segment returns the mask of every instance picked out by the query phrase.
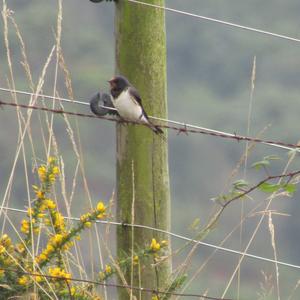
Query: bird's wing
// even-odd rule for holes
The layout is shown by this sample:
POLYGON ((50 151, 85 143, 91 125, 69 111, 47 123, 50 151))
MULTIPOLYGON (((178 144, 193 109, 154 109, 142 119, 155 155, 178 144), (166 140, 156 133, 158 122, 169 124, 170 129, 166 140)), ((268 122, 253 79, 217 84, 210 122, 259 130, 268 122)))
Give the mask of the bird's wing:
POLYGON ((131 97, 141 106, 143 113, 147 120, 148 120, 148 116, 143 107, 142 102, 141 96, 140 96, 138 92, 134 87, 130 86, 128 89, 128 91, 131 97))
POLYGON ((134 98, 138 103, 138 104, 142 106, 142 101, 141 97, 138 92, 134 87, 129 87, 128 90, 129 94, 134 97, 134 98))
POLYGON ((149 126, 156 134, 162 134, 164 133, 161 128, 160 128, 152 123, 149 119, 149 118, 142 105, 142 100, 138 92, 134 87, 130 86, 128 89, 128 92, 129 94, 132 98, 135 101, 141 106, 143 114, 146 119, 149 126))

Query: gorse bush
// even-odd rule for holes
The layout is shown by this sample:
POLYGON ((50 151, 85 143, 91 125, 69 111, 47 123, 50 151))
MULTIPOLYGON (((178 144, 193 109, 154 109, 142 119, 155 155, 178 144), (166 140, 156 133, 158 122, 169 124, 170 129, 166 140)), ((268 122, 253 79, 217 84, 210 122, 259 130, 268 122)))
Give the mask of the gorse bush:
MULTIPOLYGON (((80 240, 84 230, 91 227, 96 220, 107 218, 107 208, 101 200, 95 208, 81 216, 75 225, 66 224, 65 219, 59 211, 55 202, 51 197, 52 189, 58 176, 60 176, 60 171, 56 158, 50 157, 47 163, 40 165, 37 169, 39 184, 32 186, 35 196, 27 212, 27 216, 21 222, 21 241, 14 244, 8 234, 3 234, 0 239, 0 287, 1 299, 32 293, 39 299, 50 299, 54 293, 60 299, 102 299, 90 283, 78 283, 72 275, 72 271, 68 262, 70 251, 76 240, 80 240)), ((99 268, 99 273, 96 283, 100 283, 117 273, 117 270, 124 271, 132 265, 137 266, 145 257, 152 256, 157 260, 167 245, 166 241, 158 242, 153 238, 145 248, 112 264, 106 264, 103 269, 99 268)))

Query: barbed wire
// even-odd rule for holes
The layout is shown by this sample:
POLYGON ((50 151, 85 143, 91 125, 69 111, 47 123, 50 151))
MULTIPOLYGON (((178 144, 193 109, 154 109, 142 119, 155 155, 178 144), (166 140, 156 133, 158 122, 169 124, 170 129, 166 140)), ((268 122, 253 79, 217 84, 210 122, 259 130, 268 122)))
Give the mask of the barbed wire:
MULTIPOLYGON (((183 128, 165 125, 159 125, 159 127, 175 130, 179 133, 196 133, 205 134, 217 137, 234 139, 238 141, 250 141, 264 144, 289 150, 295 150, 300 148, 300 145, 254 138, 227 133, 193 125, 151 116, 148 116, 152 119, 183 126, 183 128)), ((230 300, 232 299, 219 298, 196 294, 169 292, 147 288, 125 285, 111 283, 107 283, 84 279, 76 278, 69 278, 29 272, 10 268, 6 268, 0 267, 0 270, 10 271, 30 276, 37 276, 59 280, 87 283, 109 287, 124 288, 160 295, 159 294, 178 296, 193 297, 211 300, 230 300)), ((184 240, 189 241, 216 249, 235 254, 243 255, 247 257, 274 263, 285 266, 300 269, 300 266, 258 256, 222 247, 199 241, 170 232, 144 225, 123 223, 119 222, 97 220, 96 223, 108 224, 122 226, 141 228, 152 230, 170 235, 184 240)), ((221 20, 207 17, 170 8, 134 0, 126 0, 129 2, 160 9, 192 17, 225 25, 271 36, 300 43, 300 39, 295 38, 258 29, 221 20)), ((82 117, 103 119, 110 121, 143 125, 142 123, 125 120, 122 120, 110 117, 104 117, 81 113, 66 111, 59 109, 52 109, 44 107, 6 102, 0 100, 0 105, 4 105, 44 111, 60 114, 65 114, 82 117)), ((89 103, 63 98, 26 92, 22 92, 23 94, 34 95, 55 100, 55 99, 71 103, 89 106, 89 103)), ((3 209, 25 213, 27 211, 14 208, 3 207, 3 209)), ((63 216, 67 219, 79 221, 79 218, 63 216)), ((4 88, 0 88, 3 91, 13 91, 4 88)), ((116 110, 113 108, 102 106, 103 108, 116 110)), ((16 90, 13 92, 21 92, 16 90)))
POLYGON ((163 6, 148 3, 135 0, 126 0, 129 2, 146 6, 154 8, 156 8, 175 13, 199 19, 216 23, 224 25, 231 27, 249 31, 274 37, 291 41, 296 42, 300 42, 300 39, 284 35, 271 32, 247 26, 242 25, 235 23, 229 22, 222 20, 214 18, 204 16, 175 9, 163 6))
MULTIPOLYGON (((76 104, 87 106, 89 106, 89 103, 66 98, 53 96, 47 95, 45 94, 35 93, 24 91, 19 90, 11 89, 0 87, 0 90, 6 92, 20 94, 31 96, 40 97, 54 100, 58 100, 71 103, 76 104)), ((117 109, 110 108, 110 109, 115 110, 117 109)), ((102 106, 100 107, 107 108, 103 106, 102 106)))
POLYGON ((214 297, 204 295, 196 294, 183 293, 163 291, 150 288, 139 287, 130 285, 102 282, 85 279, 69 277, 57 276, 50 275, 38 273, 30 272, 16 269, 7 267, 7 268, 0 266, 0 270, 13 272, 34 277, 44 277, 50 279, 62 280, 67 282, 71 281, 76 282, 86 283, 109 287, 124 288, 153 294, 156 295, 164 295, 192 297, 200 298, 210 300, 232 300, 234 299, 214 297))
MULTIPOLYGON (((258 260, 272 263, 276 263, 283 266, 289 267, 300 270, 300 265, 297 265, 276 260, 263 257, 248 253, 231 249, 224 247, 201 241, 191 238, 178 234, 165 230, 145 225, 125 223, 113 221, 103 220, 95 220, 96 223, 109 225, 129 227, 144 229, 150 230, 168 235, 172 237, 180 239, 185 241, 215 249, 225 252, 237 255, 242 255, 246 257, 258 260)), ((3 206, 2 209, 9 211, 12 211, 22 213, 27 213, 26 210, 8 207, 3 206)), ((80 221, 80 218, 74 217, 63 216, 65 219, 75 221, 80 221)))
MULTIPOLYGON (((178 133, 185 132, 186 134, 188 128, 197 130, 197 132, 200 130, 205 132, 204 134, 218 135, 222 135, 224 137, 236 139, 237 134, 229 133, 209 128, 181 122, 168 119, 151 116, 149 116, 150 119, 166 123, 181 126, 180 128, 176 127, 171 129, 177 130, 178 133)), ((4 88, 0 86, 0 90, 2 91, 21 94, 39 97, 41 97, 52 100, 59 100, 64 102, 77 104, 85 106, 91 105, 87 102, 65 98, 52 96, 43 94, 39 94, 23 91, 4 88)), ((293 150, 300 151, 295 148, 283 145, 284 144, 277 144, 274 141, 270 143, 266 141, 261 141, 261 143, 270 146, 279 148, 290 151, 293 150)), ((107 107, 102 105, 99 106, 109 110, 116 111, 116 109, 111 107, 107 107)), ((107 119, 113 121, 118 121, 116 118, 102 117, 102 119, 107 119)), ((91 115, 91 117, 98 118, 94 115, 91 115)), ((140 123, 130 122, 136 124, 142 124, 140 123)), ((78 115, 81 116, 83 115, 78 115)))
MULTIPOLYGON (((279 141, 267 140, 234 134, 228 133, 194 125, 161 118, 151 116, 151 118, 155 120, 177 125, 179 126, 174 126, 163 124, 156 125, 161 128, 165 128, 170 129, 177 131, 177 134, 184 133, 186 134, 191 133, 195 133, 213 136, 222 138, 227 139, 232 139, 238 141, 249 141, 263 144, 291 151, 293 150, 299 152, 300 150, 300 145, 297 144, 287 143, 279 141)), ((46 111, 59 114, 65 114, 82 117, 101 119, 115 122, 135 124, 145 126, 147 127, 147 125, 139 122, 112 117, 102 116, 98 116, 89 114, 67 111, 60 109, 54 109, 32 105, 23 104, 19 104, 14 102, 8 102, 0 100, 0 105, 4 105, 24 108, 29 109, 39 110, 46 111)), ((0 88, 0 90, 5 91, 9 91, 22 94, 33 95, 44 97, 54 100, 59 100, 63 101, 72 102, 83 105, 89 105, 89 103, 63 98, 50 96, 41 94, 37 94, 15 90, 11 90, 3 88, 0 88)), ((101 107, 109 108, 105 106, 101 107)))

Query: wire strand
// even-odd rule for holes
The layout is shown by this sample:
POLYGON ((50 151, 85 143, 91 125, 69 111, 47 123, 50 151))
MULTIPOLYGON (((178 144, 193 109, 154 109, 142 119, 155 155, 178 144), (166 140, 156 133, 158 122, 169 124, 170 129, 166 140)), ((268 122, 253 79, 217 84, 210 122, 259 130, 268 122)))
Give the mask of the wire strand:
MULTIPOLYGON (((130 227, 145 229, 154 231, 168 235, 179 239, 197 244, 229 253, 237 255, 242 255, 246 257, 258 260, 272 263, 276 263, 283 266, 289 267, 300 270, 300 265, 297 265, 263 257, 248 253, 239 251, 224 247, 219 246, 209 243, 204 242, 190 238, 184 236, 179 234, 145 225, 137 224, 122 223, 120 222, 100 220, 96 220, 96 223, 102 224, 106 224, 110 225, 130 227)), ((27 211, 25 210, 14 208, 6 207, 2 208, 8 211, 12 211, 22 213, 27 213, 27 211)), ((63 216, 65 219, 70 220, 76 221, 80 221, 80 218, 63 216)))
POLYGON ((154 294, 158 295, 161 294, 165 295, 178 296, 193 297, 205 299, 210 300, 231 300, 233 299, 207 296, 198 294, 179 293, 173 292, 163 291, 149 288, 137 287, 138 286, 124 285, 111 283, 107 283, 96 281, 86 279, 58 276, 43 274, 19 270, 12 268, 5 268, 0 266, 0 270, 15 272, 15 273, 36 277, 44 277, 49 279, 53 279, 60 280, 68 282, 71 281, 85 283, 93 284, 102 286, 111 287, 123 288, 145 292, 154 294))
MULTIPOLYGON (((249 141, 263 144, 274 147, 279 148, 290 151, 294 150, 295 151, 300 152, 300 145, 296 144, 286 143, 280 141, 276 141, 266 140, 244 136, 225 132, 181 122, 176 121, 152 116, 148 118, 158 121, 179 126, 181 127, 166 125, 158 125, 159 127, 171 129, 177 131, 178 134, 183 133, 195 133, 204 134, 212 136, 235 140, 238 141, 249 141)), ((8 102, 0 101, 0 105, 18 106, 24 108, 40 110, 56 113, 73 115, 82 117, 97 118, 117 122, 122 122, 142 125, 147 126, 138 122, 130 121, 119 119, 112 117, 103 116, 99 116, 87 114, 64 111, 60 109, 51 109, 43 107, 33 106, 23 104, 19 104, 8 102)), ((81 105, 89 106, 89 103, 65 98, 57 97, 41 94, 37 94, 24 91, 9 89, 0 87, 0 91, 15 93, 39 97, 43 97, 52 100, 59 100, 64 102, 73 103, 81 105)), ((103 106, 102 107, 107 109, 116 110, 116 109, 103 106)))
POLYGON ((249 31, 274 37, 291 41, 296 42, 300 42, 300 39, 284 35, 271 32, 247 26, 242 25, 235 23, 229 22, 222 20, 195 14, 163 6, 161 6, 154 4, 147 3, 135 0, 126 0, 129 2, 146 6, 154 8, 156 8, 175 13, 199 19, 216 23, 224 25, 231 27, 249 31))

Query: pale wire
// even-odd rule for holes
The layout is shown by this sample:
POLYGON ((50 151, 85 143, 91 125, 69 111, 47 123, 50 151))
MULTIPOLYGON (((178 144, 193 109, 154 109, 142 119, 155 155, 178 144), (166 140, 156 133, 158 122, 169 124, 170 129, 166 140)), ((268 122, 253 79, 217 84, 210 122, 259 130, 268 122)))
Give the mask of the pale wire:
POLYGON ((242 25, 213 18, 195 14, 163 6, 159 6, 159 5, 147 3, 135 0, 128 0, 126 1, 154 8, 163 9, 163 10, 175 13, 181 14, 187 16, 204 20, 217 23, 228 26, 245 30, 254 32, 279 38, 287 40, 296 42, 300 42, 300 39, 288 36, 275 33, 255 28, 242 25))
MULTIPOLYGON (((184 128, 190 128, 205 131, 209 133, 218 134, 229 137, 236 138, 236 134, 229 133, 208 128, 194 125, 177 121, 167 119, 151 116, 149 116, 149 118, 155 120, 165 122, 170 124, 179 125, 183 127, 184 128)), ((64 102, 73 103, 81 105, 87 106, 91 105, 87 102, 79 101, 66 98, 50 96, 51 95, 39 94, 33 93, 25 91, 11 89, 0 87, 0 91, 17 93, 18 94, 22 94, 32 96, 40 97, 52 100, 52 101, 57 100, 63 101, 64 102)), ((263 144, 278 148, 284 149, 290 151, 295 151, 300 152, 300 150, 295 148, 282 145, 275 143, 263 141, 259 143, 263 144)), ((109 110, 116 111, 116 109, 111 107, 107 107, 102 105, 98 105, 101 107, 109 110)))
MULTIPOLYGON (((284 262, 255 255, 219 246, 213 244, 200 241, 167 231, 162 229, 154 228, 150 226, 143 225, 137 224, 131 224, 112 221, 96 220, 95 223, 108 224, 112 225, 139 228, 156 231, 156 232, 163 233, 176 238, 197 244, 229 253, 233 254, 242 255, 246 257, 258 260, 272 263, 276 263, 283 266, 290 267, 296 269, 300 269, 300 266, 284 262)), ((25 210, 14 208, 6 207, 2 208, 8 211, 12 211, 22 213, 27 213, 27 211, 25 210)), ((63 216, 68 220, 80 221, 80 218, 63 216)))
MULTIPOLYGON (((167 234, 174 237, 187 241, 200 244, 201 245, 216 249, 226 252, 234 254, 243 255, 247 257, 264 261, 270 262, 289 267, 300 269, 300 266, 275 260, 262 257, 247 253, 242 252, 235 250, 199 241, 177 234, 160 229, 150 227, 145 225, 131 224, 109 221, 105 221, 97 220, 96 222, 98 223, 115 225, 128 226, 153 230, 158 232, 167 234)), ((55 99, 66 102, 89 106, 89 103, 60 97, 55 97, 47 95, 41 94, 37 94, 29 92, 4 88, 0 88, 0 90, 7 92, 12 92, 27 95, 33 96, 37 96, 50 99, 55 99)), ((203 127, 161 118, 148 116, 149 118, 174 124, 207 131, 226 135, 231 136, 235 136, 234 134, 218 131, 203 127)), ((264 144, 289 150, 296 150, 289 147, 266 142, 264 144)), ((3 209, 19 212, 26 213, 26 210, 17 209, 15 208, 3 207, 3 209)), ((67 219, 79 221, 79 218, 69 217, 63 217, 67 219)), ((110 107, 101 106, 105 108, 112 110, 117 110, 110 107)))
MULTIPOLYGON (((177 234, 163 230, 144 225, 121 223, 122 222, 105 221, 97 220, 96 223, 108 224, 120 226, 127 226, 152 230, 157 232, 164 233, 177 238, 226 252, 239 255, 243 255, 250 258, 273 263, 297 269, 300 269, 300 266, 284 262, 262 257, 247 253, 199 241, 177 234)), ((155 8, 161 9, 191 17, 213 22, 232 27, 254 32, 279 38, 300 43, 300 39, 295 38, 262 30, 217 19, 195 14, 166 7, 134 0, 128 0, 126 1, 155 8)), ((65 98, 51 96, 40 94, 36 94, 28 92, 3 88, 0 88, 1 91, 12 92, 33 96, 37 96, 54 100, 55 99, 66 102, 74 103, 82 105, 89 105, 89 103, 65 98)), ((222 134, 229 136, 235 136, 234 134, 218 131, 203 127, 161 118, 149 116, 149 118, 174 124, 207 131, 215 133, 222 134)), ((28 211, 14 208, 3 207, 4 209, 17 212, 26 213, 28 211)), ((268 143, 263 143, 276 147, 282 148, 288 150, 296 150, 289 147, 268 143)), ((63 217, 67 219, 78 221, 81 219, 72 217, 63 217)), ((110 110, 117 110, 110 107, 100 106, 110 110)))

